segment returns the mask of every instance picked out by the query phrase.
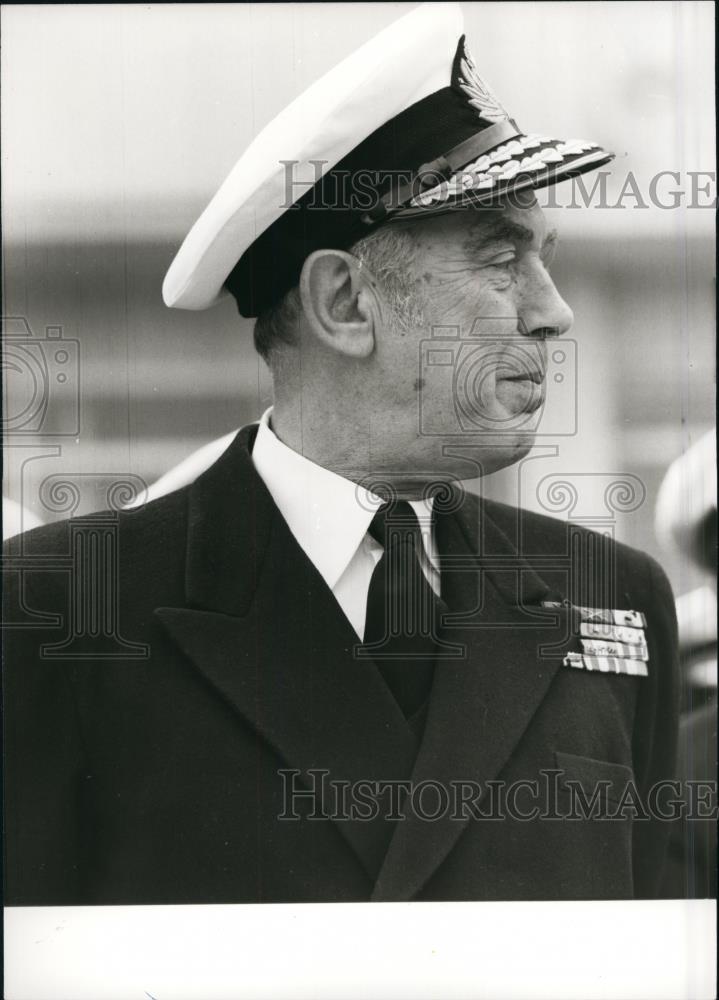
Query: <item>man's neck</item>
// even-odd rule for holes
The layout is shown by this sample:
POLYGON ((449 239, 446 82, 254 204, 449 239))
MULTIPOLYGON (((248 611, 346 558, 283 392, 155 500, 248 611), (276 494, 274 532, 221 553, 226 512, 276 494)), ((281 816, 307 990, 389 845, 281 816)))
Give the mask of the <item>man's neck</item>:
POLYGON ((270 425, 273 432, 284 445, 321 467, 358 484, 379 495, 386 494, 388 499, 415 500, 425 498, 427 482, 413 478, 408 474, 390 474, 373 466, 368 443, 369 434, 352 433, 361 429, 361 423, 355 418, 354 428, 348 429, 347 422, 340 419, 327 420, 319 416, 312 420, 303 408, 275 402, 270 419, 270 425))

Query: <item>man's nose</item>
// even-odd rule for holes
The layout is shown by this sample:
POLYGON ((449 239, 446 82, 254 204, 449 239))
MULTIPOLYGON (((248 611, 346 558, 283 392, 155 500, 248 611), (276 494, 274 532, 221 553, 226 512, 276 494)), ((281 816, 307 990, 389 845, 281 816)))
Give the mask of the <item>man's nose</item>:
POLYGON ((559 336, 568 331, 573 324, 574 318, 572 310, 562 297, 550 275, 542 269, 542 273, 534 274, 523 290, 522 299, 520 305, 522 322, 528 336, 543 338, 553 336, 559 336))

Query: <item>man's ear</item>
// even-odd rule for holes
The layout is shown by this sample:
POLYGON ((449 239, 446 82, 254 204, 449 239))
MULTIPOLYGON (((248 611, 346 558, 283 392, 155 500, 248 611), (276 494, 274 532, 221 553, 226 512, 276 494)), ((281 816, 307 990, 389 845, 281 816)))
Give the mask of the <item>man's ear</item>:
POLYGON ((299 288, 305 318, 315 336, 327 346, 350 357, 367 358, 374 349, 377 317, 376 298, 370 291, 357 259, 347 252, 330 249, 314 251, 305 261, 300 275, 299 288))

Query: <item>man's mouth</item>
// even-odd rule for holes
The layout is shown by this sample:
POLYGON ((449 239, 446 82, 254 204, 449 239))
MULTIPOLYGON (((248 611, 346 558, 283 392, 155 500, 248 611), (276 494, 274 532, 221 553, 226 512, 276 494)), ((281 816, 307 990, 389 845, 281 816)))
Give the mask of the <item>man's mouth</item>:
POLYGON ((504 373, 500 370, 496 375, 495 393, 498 401, 506 412, 517 416, 533 414, 543 405, 545 372, 538 368, 519 372, 511 371, 504 373))
POLYGON ((520 374, 504 374, 501 372, 497 375, 498 380, 514 382, 518 382, 529 381, 537 385, 542 385, 546 373, 541 370, 533 370, 519 373, 520 374))

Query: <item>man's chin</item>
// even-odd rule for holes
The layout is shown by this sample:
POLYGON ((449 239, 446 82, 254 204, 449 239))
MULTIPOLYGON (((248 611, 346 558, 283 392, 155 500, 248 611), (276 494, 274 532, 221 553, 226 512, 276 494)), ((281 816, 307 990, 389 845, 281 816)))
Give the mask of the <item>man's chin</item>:
POLYGON ((485 432, 465 435, 460 438, 453 438, 442 445, 440 457, 438 461, 438 472, 450 470, 453 477, 464 480, 482 477, 498 471, 519 461, 530 452, 535 443, 535 434, 532 430, 507 434, 492 434, 485 432))
POLYGON ((533 449, 535 442, 535 434, 526 434, 513 441, 509 447, 505 447, 504 454, 499 457, 498 463, 492 471, 498 471, 511 465, 519 461, 527 455, 533 449))
POLYGON ((423 447, 408 449, 398 458, 390 470, 390 463, 374 470, 375 475, 390 474, 392 480, 406 479, 415 483, 437 483, 476 479, 498 471, 519 461, 531 450, 535 443, 535 435, 532 430, 512 433, 494 434, 479 432, 433 438, 431 447, 427 449, 428 439, 422 441, 423 447))
POLYGON ((471 480, 487 476, 519 461, 531 450, 535 443, 535 434, 533 430, 493 433, 484 430, 454 435, 426 437, 415 441, 414 445, 391 457, 384 456, 382 461, 375 460, 373 467, 362 474, 349 476, 371 490, 378 484, 392 483, 395 488, 401 486, 402 493, 407 495, 435 484, 471 480))

